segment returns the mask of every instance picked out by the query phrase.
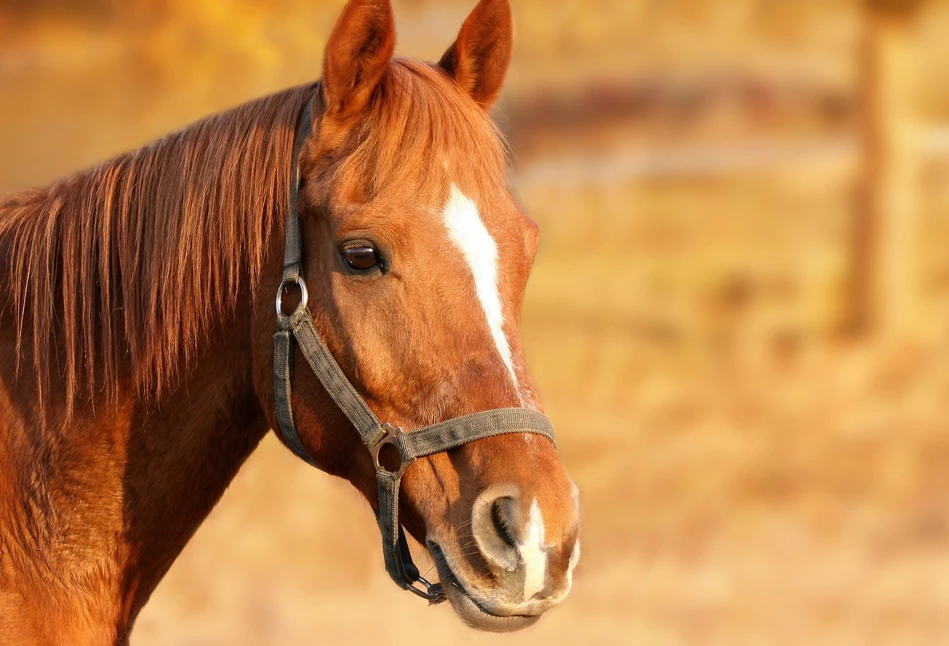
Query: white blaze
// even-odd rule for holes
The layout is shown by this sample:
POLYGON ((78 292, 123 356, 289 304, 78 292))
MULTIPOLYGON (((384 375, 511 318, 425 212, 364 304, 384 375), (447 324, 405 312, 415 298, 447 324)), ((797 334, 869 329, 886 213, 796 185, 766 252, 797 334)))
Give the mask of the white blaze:
POLYGON ((515 389, 520 397, 520 389, 513 364, 510 346, 503 329, 504 319, 498 284, 498 251, 496 243, 484 225, 477 207, 473 201, 462 193, 455 184, 452 183, 448 200, 443 210, 443 217, 450 237, 462 252, 473 276, 476 294, 485 314, 490 331, 502 360, 511 376, 515 389))
POLYGON ((541 511, 535 498, 531 503, 524 541, 517 544, 522 558, 525 570, 525 578, 523 599, 527 601, 544 589, 545 585, 547 558, 547 551, 544 547, 545 533, 545 527, 541 511))

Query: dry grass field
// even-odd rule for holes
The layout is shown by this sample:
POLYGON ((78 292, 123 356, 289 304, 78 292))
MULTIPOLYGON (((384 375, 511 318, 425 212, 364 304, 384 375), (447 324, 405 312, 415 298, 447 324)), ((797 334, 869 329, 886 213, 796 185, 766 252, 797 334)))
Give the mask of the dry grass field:
MULTIPOLYGON (((856 1, 762 0, 668 2, 515 0, 520 42, 511 87, 497 118, 515 140, 515 184, 525 210, 543 226, 543 246, 528 293, 523 328, 530 366, 549 414, 558 426, 562 458, 581 489, 583 554, 571 599, 526 632, 496 637, 469 632, 446 607, 432 608, 393 587, 383 570, 371 511, 347 485, 305 467, 270 437, 253 456, 145 608, 131 639, 134 645, 440 644, 845 645, 949 643, 949 260, 949 162, 937 152, 924 158, 915 269, 921 298, 912 314, 914 335, 885 341, 851 336, 845 324, 858 163, 845 144, 843 153, 797 155, 794 145, 853 140, 857 20, 856 1), (686 89, 646 110, 605 118, 580 110, 554 128, 520 130, 514 115, 538 95, 567 103, 595 88, 658 81, 686 89), (659 159, 670 150, 735 149, 758 140, 793 149, 780 163, 658 171, 623 165, 630 156, 659 159), (761 89, 758 113, 733 97, 734 78, 761 89), (721 99, 686 101, 695 87, 715 88, 721 99)), ((318 75, 320 49, 342 2, 159 0, 131 4, 86 0, 65 13, 53 3, 18 0, 0 13, 0 191, 40 183, 160 135, 200 115, 318 75)), ((948 119, 949 3, 933 0, 920 18, 921 113, 933 124, 948 119)), ((404 0, 396 3, 403 53, 434 58, 449 41, 472 1, 404 0)))

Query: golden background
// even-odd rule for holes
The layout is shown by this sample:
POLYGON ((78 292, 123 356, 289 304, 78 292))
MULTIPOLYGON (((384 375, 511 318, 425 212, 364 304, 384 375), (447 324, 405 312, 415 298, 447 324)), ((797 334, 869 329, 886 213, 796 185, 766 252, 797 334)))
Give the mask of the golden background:
MULTIPOLYGON (((513 141, 515 186, 525 210, 542 225, 543 245, 527 297, 523 331, 533 375, 559 432, 562 458, 582 490, 583 552, 572 597, 529 630, 511 636, 478 635, 461 626, 448 607, 432 608, 393 587, 385 575, 371 512, 348 485, 311 470, 268 437, 160 586, 132 632, 133 645, 398 644, 949 644, 949 181, 949 2, 885 2, 886 19, 899 22, 893 70, 865 55, 874 27, 867 4, 853 0, 514 0, 518 42, 509 84, 495 117, 513 141), (861 224, 873 210, 878 182, 893 182, 891 212, 911 231, 885 266, 901 279, 874 303, 894 323, 854 326, 855 286, 877 269, 877 257, 857 252, 861 224), (867 146, 868 88, 879 73, 899 89, 890 108, 903 146, 867 146)), ((0 15, 0 192, 43 183, 154 139, 199 117, 319 75, 322 49, 342 0, 3 0, 0 15)), ((395 1, 401 54, 434 59, 450 44, 474 0, 395 1)))

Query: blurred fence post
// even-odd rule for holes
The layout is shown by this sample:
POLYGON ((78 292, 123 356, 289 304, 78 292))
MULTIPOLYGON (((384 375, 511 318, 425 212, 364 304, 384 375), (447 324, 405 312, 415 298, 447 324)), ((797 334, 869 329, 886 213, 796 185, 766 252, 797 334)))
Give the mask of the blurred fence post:
POLYGON ((909 331, 913 316, 917 283, 915 253, 918 146, 915 121, 916 65, 912 30, 915 16, 924 0, 862 0, 864 30, 861 46, 861 88, 864 113, 862 127, 862 176, 860 210, 857 215, 854 264, 855 318, 859 329, 886 337, 898 336, 909 331))

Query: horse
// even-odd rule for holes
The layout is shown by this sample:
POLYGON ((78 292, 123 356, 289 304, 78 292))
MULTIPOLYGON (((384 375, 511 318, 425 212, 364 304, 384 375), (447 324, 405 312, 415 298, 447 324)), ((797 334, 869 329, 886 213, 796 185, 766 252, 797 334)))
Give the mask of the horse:
POLYGON ((251 453, 271 429, 294 453, 358 489, 380 521, 386 567, 399 585, 435 602, 447 599, 461 620, 479 630, 523 629, 566 598, 579 556, 578 493, 559 458, 526 365, 519 327, 525 288, 539 242, 539 229, 518 207, 508 182, 506 145, 488 114, 500 92, 512 54, 512 16, 508 0, 480 0, 438 64, 395 57, 394 13, 386 0, 348 0, 325 46, 321 79, 218 113, 144 147, 42 188, 19 191, 0 202, 0 645, 125 645, 140 609, 251 453), (414 571, 402 527, 432 554, 442 584, 428 584, 414 571), (370 421, 367 441, 353 411, 370 421))

